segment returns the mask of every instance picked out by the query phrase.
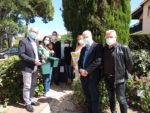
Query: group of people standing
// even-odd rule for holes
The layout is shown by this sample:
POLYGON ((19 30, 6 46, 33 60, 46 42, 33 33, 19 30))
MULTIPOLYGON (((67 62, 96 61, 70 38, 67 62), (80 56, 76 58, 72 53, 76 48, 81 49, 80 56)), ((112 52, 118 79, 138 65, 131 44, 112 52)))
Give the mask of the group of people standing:
MULTIPOLYGON (((127 113, 127 104, 125 96, 125 83, 128 78, 128 71, 130 71, 133 63, 129 47, 125 45, 121 44, 117 42, 117 34, 115 30, 110 30, 106 31, 106 46, 103 48, 101 44, 94 42, 93 37, 91 31, 87 30, 82 33, 82 35, 78 35, 76 49, 74 50, 71 46, 70 40, 65 40, 64 56, 66 73, 68 77, 67 83, 71 85, 73 75, 72 74, 72 70, 74 66, 71 55, 71 52, 75 51, 80 54, 77 68, 74 68, 75 76, 80 77, 82 85, 83 90, 88 104, 88 108, 84 113, 99 113, 98 85, 101 78, 104 77, 105 82, 108 93, 110 104, 110 108, 112 113, 116 113, 116 102, 115 98, 117 97, 118 101, 119 101, 121 113, 127 113), (101 71, 103 74, 101 75, 101 71)), ((38 66, 40 66, 44 63, 46 63, 48 58, 52 56, 56 57, 60 59, 61 57, 61 45, 60 41, 57 41, 57 32, 53 31, 51 38, 47 36, 44 37, 40 45, 36 39, 38 32, 38 28, 32 27, 29 32, 29 37, 25 38, 19 42, 19 54, 21 61, 21 69, 23 76, 23 98, 25 102, 27 111, 34 112, 32 105, 36 105, 37 107, 41 103, 34 101, 34 90, 36 85, 37 73, 38 66)), ((45 96, 50 96, 49 88, 50 90, 50 83, 52 76, 53 71, 54 73, 54 83, 59 86, 59 64, 57 68, 50 67, 50 70, 49 74, 44 75, 44 88, 45 96)))
POLYGON ((85 44, 81 51, 79 62, 79 71, 81 75, 81 80, 82 86, 88 105, 88 110, 84 112, 87 113, 99 113, 99 106, 98 88, 99 82, 102 77, 104 77, 105 82, 108 93, 110 105, 111 112, 113 113, 117 113, 116 110, 116 97, 118 101, 119 101, 121 113, 127 113, 127 104, 125 94, 125 83, 129 76, 127 72, 131 70, 133 63, 129 47, 120 43, 117 42, 117 34, 115 30, 110 30, 106 31, 105 40, 106 38, 106 45, 103 49, 102 45, 93 41, 92 34, 89 30, 87 30, 82 33, 85 44), (99 73, 103 72, 103 74, 99 73))

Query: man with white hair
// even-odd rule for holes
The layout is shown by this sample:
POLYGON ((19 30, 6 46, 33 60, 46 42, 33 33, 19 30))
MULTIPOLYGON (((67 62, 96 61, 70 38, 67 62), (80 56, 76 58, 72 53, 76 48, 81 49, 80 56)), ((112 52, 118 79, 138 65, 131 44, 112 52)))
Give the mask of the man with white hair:
POLYGON ((79 66, 79 71, 81 75, 80 79, 81 79, 82 86, 88 105, 88 112, 86 113, 99 113, 99 109, 98 105, 99 101, 98 96, 98 85, 100 78, 100 67, 102 59, 102 46, 99 44, 93 41, 92 37, 92 33, 88 30, 87 30, 83 32, 83 36, 86 46, 82 48, 78 64, 79 66))
POLYGON ((37 74, 37 66, 39 66, 41 65, 39 53, 39 44, 37 40, 36 40, 38 33, 38 29, 35 27, 31 27, 29 31, 29 35, 28 37, 21 40, 20 39, 19 46, 19 56, 21 60, 21 69, 23 76, 23 98, 25 102, 26 106, 26 108, 29 112, 33 112, 34 110, 32 106, 33 105, 37 106, 41 103, 34 101, 34 91, 36 86, 37 74))
POLYGON ((106 40, 106 44, 107 44, 104 49, 103 59, 104 61, 104 72, 106 87, 108 91, 109 100, 110 104, 110 108, 112 113, 116 113, 116 98, 115 100, 116 96, 118 100, 119 101, 121 113, 127 113, 127 104, 125 94, 125 82, 127 78, 128 80, 128 71, 132 68, 133 64, 133 63, 129 47, 126 45, 121 44, 116 41, 117 39, 117 35, 115 30, 109 30, 107 31, 106 32, 106 37, 105 35, 106 40))

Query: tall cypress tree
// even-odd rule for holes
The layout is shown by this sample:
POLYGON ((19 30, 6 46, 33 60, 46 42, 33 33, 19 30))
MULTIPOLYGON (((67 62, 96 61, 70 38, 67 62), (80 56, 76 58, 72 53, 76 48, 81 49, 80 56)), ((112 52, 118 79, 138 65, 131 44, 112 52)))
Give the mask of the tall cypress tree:
POLYGON ((117 31, 118 37, 118 42, 125 43, 123 44, 128 44, 129 30, 129 26, 131 17, 130 10, 130 0, 63 0, 63 16, 66 28, 70 31, 71 31, 74 39, 76 39, 76 37, 77 35, 82 33, 83 31, 87 29, 91 30, 94 37, 94 40, 103 44, 104 46, 105 42, 105 32, 110 29, 113 29, 117 31))

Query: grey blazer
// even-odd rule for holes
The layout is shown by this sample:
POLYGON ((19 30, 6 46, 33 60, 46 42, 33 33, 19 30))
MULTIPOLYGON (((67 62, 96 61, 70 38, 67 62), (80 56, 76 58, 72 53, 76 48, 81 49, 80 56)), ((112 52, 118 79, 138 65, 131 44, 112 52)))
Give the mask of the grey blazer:
MULTIPOLYGON (((35 63, 34 65, 35 59, 35 54, 32 46, 31 43, 30 39, 28 38, 29 37, 25 38, 21 40, 20 39, 18 50, 19 48, 19 56, 21 60, 21 70, 26 72, 30 72, 31 73, 34 69, 35 63)), ((39 43, 40 42, 36 41, 37 49, 38 47, 38 53, 40 57, 39 50, 39 43)))

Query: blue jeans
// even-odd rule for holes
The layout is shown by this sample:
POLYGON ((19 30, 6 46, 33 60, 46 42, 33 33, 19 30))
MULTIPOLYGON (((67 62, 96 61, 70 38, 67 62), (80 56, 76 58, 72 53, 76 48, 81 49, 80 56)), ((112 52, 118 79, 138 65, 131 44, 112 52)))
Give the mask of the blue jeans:
POLYGON ((70 79, 72 79, 73 75, 72 71, 72 67, 70 65, 66 64, 65 63, 66 74, 67 72, 67 77, 70 79))
POLYGON ((109 100, 110 104, 110 108, 112 113, 117 113, 116 110, 116 98, 117 96, 117 101, 118 99, 120 105, 120 109, 121 113, 127 113, 127 104, 125 94, 125 83, 120 83, 116 84, 116 88, 114 84, 115 78, 113 77, 109 77, 111 78, 106 77, 108 78, 105 78, 106 87, 108 91, 109 100))
POLYGON ((50 85, 52 74, 53 67, 50 67, 50 73, 45 75, 44 76, 44 91, 45 93, 49 91, 50 87, 50 85))

